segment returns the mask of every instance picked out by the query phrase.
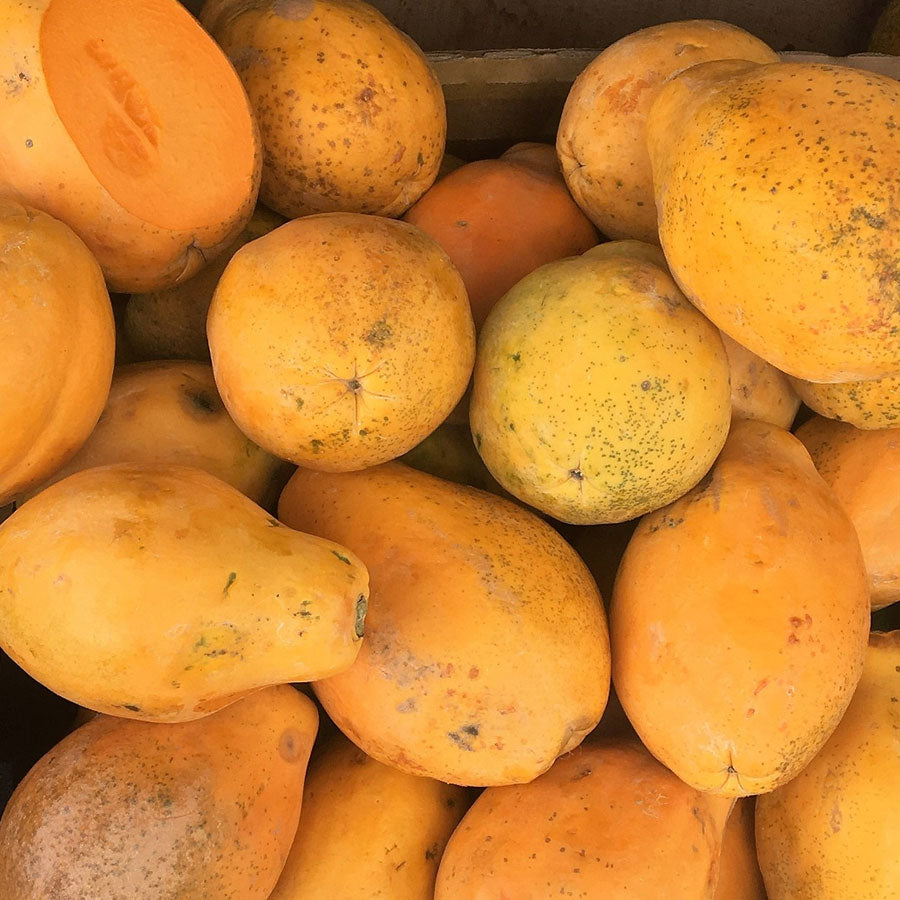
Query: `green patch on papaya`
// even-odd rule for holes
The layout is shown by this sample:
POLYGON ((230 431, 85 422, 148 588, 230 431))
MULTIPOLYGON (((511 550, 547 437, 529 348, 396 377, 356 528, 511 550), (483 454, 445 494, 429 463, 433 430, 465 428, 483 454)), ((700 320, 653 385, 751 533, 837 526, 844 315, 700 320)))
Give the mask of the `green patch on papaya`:
POLYGON ((223 589, 223 595, 227 595, 230 589, 235 582, 237 577, 236 572, 230 572, 226 581, 226 583, 223 589))
POLYGON ((351 560, 347 557, 336 550, 330 551, 341 561, 347 565, 351 565, 351 560))

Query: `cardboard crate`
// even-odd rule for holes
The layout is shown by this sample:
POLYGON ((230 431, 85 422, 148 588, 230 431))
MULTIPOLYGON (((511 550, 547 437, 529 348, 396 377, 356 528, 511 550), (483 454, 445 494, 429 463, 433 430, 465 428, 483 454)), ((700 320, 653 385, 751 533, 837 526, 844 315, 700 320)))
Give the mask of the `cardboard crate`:
MULTIPOLYGON (((596 49, 515 49, 463 52, 430 52, 428 56, 444 88, 448 119, 448 151, 465 159, 495 156, 517 141, 527 140, 554 143, 559 119, 566 97, 575 78, 601 52, 596 49)), ((877 54, 857 54, 841 57, 801 51, 787 51, 780 54, 782 60, 828 63, 866 69, 900 79, 900 57, 877 54)))

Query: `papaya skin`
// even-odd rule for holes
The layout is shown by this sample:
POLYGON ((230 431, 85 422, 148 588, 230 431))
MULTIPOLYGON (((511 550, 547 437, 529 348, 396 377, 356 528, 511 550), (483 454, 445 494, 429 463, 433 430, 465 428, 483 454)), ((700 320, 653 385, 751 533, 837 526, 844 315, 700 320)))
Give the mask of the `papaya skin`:
POLYGON ((831 383, 815 383, 794 378, 790 379, 792 386, 807 407, 825 418, 847 423, 861 430, 891 429, 900 425, 900 374, 871 380, 831 383))
POLYGON ((348 667, 358 653, 368 592, 366 568, 352 552, 336 544, 288 529, 229 485, 203 471, 179 466, 122 463, 83 470, 47 488, 22 506, 0 526, 0 646, 26 671, 58 694, 99 712, 151 721, 180 722, 204 716, 267 684, 311 680, 348 667))
POLYGON ((275 884, 297 827, 306 766, 316 733, 318 715, 314 703, 290 686, 271 686, 199 721, 166 726, 99 715, 70 734, 36 764, 17 789, 0 823, 0 894, 19 900, 79 900, 88 896, 109 900, 202 900, 213 896, 225 900, 266 900, 275 884))
POLYGON ((226 56, 182 5, 172 0, 97 0, 86 7, 77 0, 38 0, 32 4, 5 3, 0 11, 0 58, 3 62, 2 80, 14 87, 0 95, 0 156, 5 161, 0 176, 0 192, 40 209, 69 224, 94 254, 112 291, 152 291, 188 278, 227 247, 252 214, 258 192, 261 158, 258 133, 247 98, 226 56), (191 78, 181 78, 185 65, 191 66, 191 78))
MULTIPOLYGON (((732 415, 736 418, 750 418, 769 422, 789 430, 801 403, 788 377, 766 361, 740 345, 725 333, 719 331, 729 363, 732 415)), ((656 265, 670 275, 663 251, 656 245, 636 240, 618 240, 602 243, 582 254, 585 258, 602 259, 622 257, 639 259, 656 265)))
POLYGON ((301 821, 284 869, 270 900, 370 900, 433 900, 435 878, 444 847, 469 804, 469 792, 464 788, 409 774, 377 762, 337 732, 315 756, 305 781, 301 821))
POLYGON ((870 618, 868 587, 861 549, 852 523, 830 487, 821 479, 801 442, 775 425, 738 419, 717 462, 703 482, 674 503, 643 518, 626 548, 616 579, 610 613, 614 685, 624 709, 646 747, 685 782, 701 790, 732 796, 765 793, 794 778, 826 742, 846 709, 861 675, 870 618))
POLYGON ((692 302, 734 340, 791 376, 822 383, 870 380, 900 374, 900 308, 896 270, 896 235, 900 226, 900 147, 894 139, 894 117, 900 98, 900 84, 892 78, 846 67, 798 62, 757 63, 724 60, 701 63, 670 78, 659 90, 648 117, 647 130, 661 241, 672 275, 692 302))
POLYGON ((174 360, 124 365, 115 370, 107 403, 92 433, 74 457, 36 490, 26 495, 23 499, 75 472, 96 466, 122 462, 139 463, 170 463, 200 468, 228 483, 259 505, 268 508, 274 504, 290 468, 286 463, 264 452, 240 432, 229 416, 217 393, 211 367, 200 362, 174 360))
POLYGON ((865 430, 818 416, 814 416, 797 429, 796 434, 810 454, 820 475, 832 489, 851 519, 858 535, 868 574, 872 610, 880 609, 900 600, 900 543, 897 539, 900 510, 897 501, 897 488, 900 484, 900 428, 865 430))
POLYGON ((358 0, 207 0, 200 12, 200 20, 230 57, 245 87, 259 125, 265 154, 260 195, 265 204, 290 219, 322 212, 350 212, 399 217, 436 179, 446 140, 446 109, 440 82, 419 47, 370 4, 358 0))
MULTIPOLYGON (((462 276, 470 302, 476 328, 480 328, 494 304, 525 275, 542 265, 557 259, 577 255, 596 244, 598 237, 594 227, 570 196, 559 171, 548 167, 545 153, 538 149, 511 148, 511 155, 471 162, 450 173, 429 189, 404 215, 404 220, 424 230, 442 246, 462 276)), ((555 165, 555 154, 548 144, 547 148, 555 165)))
POLYGON ((896 736, 900 721, 897 699, 900 686, 900 632, 872 632, 861 681, 846 714, 820 753, 794 780, 757 801, 756 840, 761 868, 770 900, 896 900, 900 895, 900 835, 897 830, 896 794, 900 783, 900 769, 896 749, 896 736))
POLYGON ((628 897, 638 900, 656 900, 660 897, 712 900, 717 876, 722 834, 732 801, 702 793, 685 785, 655 760, 636 740, 590 740, 559 759, 547 773, 528 784, 490 787, 478 797, 450 839, 439 868, 435 900, 538 900, 558 896, 585 898, 628 897))
POLYGON ((0 320, 0 381, 5 387, 0 416, 0 507, 44 480, 71 458, 92 432, 107 399, 114 365, 115 331, 112 307, 99 266, 87 248, 68 226, 42 211, 0 198, 0 291, 3 297, 3 311, 0 320))
POLYGON ((735 26, 715 20, 687 20, 661 24, 633 32, 604 49, 577 78, 568 95, 558 127, 557 149, 565 180, 574 198, 602 233, 613 239, 637 239, 655 244, 659 243, 651 166, 646 145, 647 117, 653 101, 665 79, 678 71, 707 60, 730 58, 754 60, 765 64, 779 59, 774 51, 751 34, 735 26))
POLYGON ((279 501, 279 516, 286 524, 354 547, 369 569, 372 587, 365 642, 355 663, 343 673, 313 682, 317 697, 340 729, 371 757, 401 770, 455 784, 477 786, 528 781, 547 769, 556 757, 577 745, 598 723, 607 701, 609 661, 605 615, 598 590, 584 564, 556 531, 532 513, 498 496, 445 481, 394 462, 355 473, 326 473, 297 469, 279 501))
POLYGON ((758 863, 755 839, 755 798, 739 798, 735 802, 725 827, 719 864, 719 876, 713 900, 767 900, 765 887, 758 863))

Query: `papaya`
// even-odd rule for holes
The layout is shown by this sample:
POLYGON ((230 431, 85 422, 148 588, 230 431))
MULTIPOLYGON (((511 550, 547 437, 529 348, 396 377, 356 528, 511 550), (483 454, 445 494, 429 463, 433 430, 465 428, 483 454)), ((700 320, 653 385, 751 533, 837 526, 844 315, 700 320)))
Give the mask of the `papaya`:
POLYGON ((840 721, 861 676, 870 619, 868 585, 860 544, 852 522, 797 438, 776 426, 751 420, 736 420, 721 455, 705 479, 676 502, 644 517, 630 539, 617 574, 610 611, 614 687, 629 719, 648 750, 687 783, 699 789, 732 797, 772 791, 798 774, 813 759, 840 721))
POLYGON ((435 900, 532 900, 559 896, 588 898, 627 897, 640 900, 712 898, 717 878, 723 831, 732 801, 702 793, 682 783, 634 740, 590 741, 557 760, 551 769, 529 784, 489 787, 476 799, 449 841, 438 872, 435 900))
POLYGON ((0 382, 5 388, 0 414, 0 506, 44 480, 71 458, 91 433, 103 409, 110 388, 115 356, 115 327, 111 303, 99 265, 87 247, 67 225, 37 209, 4 199, 0 201, 0 246, 2 250, 0 288, 3 298, 3 313, 0 319, 0 382))
POLYGON ((241 433, 230 418, 217 392, 211 366, 186 359, 123 365, 115 370, 106 405, 92 433, 73 458, 31 494, 77 471, 96 466, 120 462, 143 463, 174 463, 202 469, 226 482, 262 506, 273 505, 287 476, 288 465, 263 451, 241 433))
POLYGON ((269 453, 302 466, 333 471, 360 469, 399 457, 424 439, 448 416, 464 393, 472 371, 475 349, 474 328, 464 285, 448 257, 433 239, 410 224, 378 216, 335 212, 296 219, 241 247, 228 263, 210 304, 207 331, 215 379, 223 402, 240 430, 269 453))
POLYGON ((353 473, 327 473, 300 468, 292 475, 279 501, 278 516, 286 525, 353 547, 369 569, 371 589, 366 636, 356 661, 344 672, 315 680, 312 687, 327 713, 354 743, 378 761, 409 773, 467 786, 527 782, 546 770, 559 755, 575 747, 598 723, 606 703, 609 685, 608 633, 602 600, 590 573, 572 548, 548 523, 511 501, 392 462, 353 473))
POLYGON ((88 897, 139 900, 202 900, 209 897, 263 900, 269 897, 281 871, 297 828, 306 767, 316 734, 318 713, 313 702, 288 685, 269 687, 199 721, 176 724, 140 722, 104 715, 92 719, 63 739, 34 766, 14 794, 0 823, 0 895, 18 900, 81 900, 88 897))
POLYGON ((655 264, 629 256, 599 258, 590 255, 551 262, 523 278, 494 306, 479 336, 470 406, 470 423, 476 447, 493 477, 516 498, 563 522, 584 525, 625 521, 665 505, 683 494, 704 476, 724 443, 730 422, 729 364, 717 329, 688 302, 669 275, 655 264))
POLYGON ((198 18, 229 56, 247 92, 260 130, 264 154, 260 195, 263 203, 290 219, 321 212, 351 212, 398 217, 435 181, 443 154, 446 135, 446 109, 441 85, 421 49, 373 6, 361 0, 205 0, 198 18))
POLYGON ((345 547, 285 527, 234 488, 202 470, 174 465, 119 463, 82 470, 54 484, 23 504, 0 527, 0 646, 35 679, 73 702, 110 715, 160 722, 186 721, 205 716, 266 685, 324 677, 350 665, 360 649, 369 576, 361 560, 345 547))
POLYGON ((853 523, 860 543, 868 575, 869 591, 872 609, 878 610, 900 600, 900 544, 897 539, 900 511, 897 506, 895 485, 900 481, 900 428, 872 430, 860 430, 848 424, 814 416, 797 429, 796 436, 804 444, 821 476, 832 489, 853 523))
POLYGON ((413 775, 379 763, 338 733, 318 752, 311 763, 304 786, 301 820, 283 871, 270 900, 370 900, 433 900, 435 876, 447 841, 469 805, 468 792, 464 788, 413 775))
POLYGON ((577 77, 568 94, 558 126, 556 145, 563 174, 573 197, 602 233, 613 239, 636 239, 655 244, 659 243, 651 166, 647 148, 647 117, 653 101, 663 82, 674 73, 710 59, 745 59, 766 63, 778 61, 777 53, 744 29, 714 19, 666 22, 636 31, 607 46, 577 77))
POLYGON ((178 0, 43 0, 27 3, 5 0, 0 5, 0 57, 4 62, 4 89, 0 95, 0 193, 41 210, 68 224, 95 256, 112 291, 152 291, 187 279, 226 248, 251 216, 259 188, 261 148, 252 109, 238 77, 222 50, 178 0))
POLYGON ((569 194, 555 161, 553 149, 547 145, 555 166, 550 169, 540 148, 513 148, 498 159, 482 159, 462 165, 431 187, 404 215, 404 220, 424 230, 441 245, 461 274, 469 298, 476 328, 480 328, 493 305, 523 277, 543 264, 565 257, 578 255, 597 243, 597 231, 569 194))
POLYGON ((720 60, 700 63, 671 77, 660 88, 648 114, 647 133, 661 244, 674 277, 688 298, 726 334, 788 375, 814 382, 862 381, 900 374, 900 283, 896 268, 896 234, 900 224, 900 205, 897 201, 900 147, 893 136, 900 84, 893 78, 843 66, 815 63, 720 60))
POLYGON ((895 737, 900 726, 900 631, 871 633, 862 678, 844 717, 821 751, 794 780, 757 800, 756 837, 760 865, 770 900, 894 900, 900 896, 900 831, 895 797, 900 783, 900 768, 895 737))

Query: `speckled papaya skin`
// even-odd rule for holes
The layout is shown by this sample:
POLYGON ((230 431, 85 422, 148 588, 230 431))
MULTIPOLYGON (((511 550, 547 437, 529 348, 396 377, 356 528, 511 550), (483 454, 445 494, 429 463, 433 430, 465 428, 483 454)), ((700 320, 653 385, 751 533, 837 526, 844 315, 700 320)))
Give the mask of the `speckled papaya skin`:
POLYGON ((674 900, 712 900, 724 825, 732 802, 689 788, 661 765, 635 740, 598 741, 593 738, 557 761, 549 771, 529 784, 488 788, 477 799, 452 836, 439 868, 435 900, 541 900, 552 897, 593 899, 627 897, 642 900, 670 897, 674 900))
POLYGON ((825 743, 846 709, 862 672, 870 619, 868 585, 860 546, 853 525, 834 493, 820 477, 801 442, 775 425, 738 419, 717 462, 703 482, 678 501, 643 518, 627 546, 616 579, 610 613, 614 687, 631 722, 649 750, 686 783, 728 797, 769 792, 798 774, 825 743))
POLYGON ((306 767, 319 724, 314 703, 289 685, 265 689, 203 720, 171 726, 100 716, 79 727, 39 761, 16 790, 0 822, 0 895, 18 900, 162 900, 265 900, 275 885, 297 828, 306 767))
POLYGON ((471 311, 461 277, 437 242, 415 226, 388 218, 349 213, 330 213, 296 219, 239 249, 228 264, 211 301, 207 329, 215 379, 224 404, 242 431, 263 449, 305 467, 334 471, 360 469, 396 458, 418 444, 448 416, 465 391, 474 363, 475 335, 471 311))
POLYGON ((871 634, 862 678, 848 710, 828 742, 797 778, 757 801, 756 836, 760 864, 770 900, 894 900, 900 897, 900 835, 897 828, 897 794, 900 789, 900 760, 897 753, 897 734, 900 727, 900 631, 871 634))
POLYGON ((847 423, 861 430, 874 430, 894 428, 900 425, 900 374, 866 381, 854 381, 830 383, 817 383, 795 378, 790 379, 793 388, 808 407, 824 417, 847 423))
POLYGON ((882 75, 833 65, 798 63, 756 64, 731 60, 704 63, 676 75, 661 88, 649 113, 647 131, 661 242, 672 273, 686 294, 715 324, 744 346, 790 375, 817 382, 866 380, 900 373, 900 197, 899 82, 882 75))
POLYGON ((602 233, 614 239, 631 238, 657 243, 658 237, 651 168, 646 142, 646 122, 655 94, 668 76, 690 66, 714 59, 746 59, 761 63, 776 62, 779 56, 765 43, 737 26, 714 20, 689 20, 664 23, 632 32, 604 49, 580 74, 570 90, 558 125, 557 146, 561 167, 572 195, 602 233))
POLYGON ((178 722, 203 717, 266 685, 324 677, 350 665, 360 648, 369 576, 360 559, 344 547, 286 527, 230 485, 201 470, 173 465, 120 463, 86 469, 52 485, 21 506, 0 527, 0 645, 25 671, 57 693, 98 712, 151 721, 178 722))
POLYGON ((404 771, 462 785, 505 784, 528 781, 547 769, 559 755, 576 746, 598 723, 606 704, 609 685, 608 634, 601 596, 585 564, 557 532, 537 516, 511 501, 392 462, 356 473, 323 473, 299 468, 282 493, 278 514, 287 525, 352 545, 369 568, 372 587, 364 643, 355 663, 343 673, 315 682, 313 688, 332 720, 370 756, 404 771))
POLYGON ((267 206, 290 218, 321 212, 342 211, 399 216, 436 180, 446 138, 446 110, 440 82, 419 47, 372 6, 359 0, 207 0, 200 12, 201 21, 230 57, 246 89, 261 133, 264 153, 260 197, 267 206))
POLYGON ((718 330, 686 300, 670 276, 655 264, 631 257, 598 258, 591 250, 585 256, 546 264, 521 280, 492 310, 479 337, 469 419, 476 447, 496 480, 517 498, 567 523, 584 524, 625 521, 671 502, 701 480, 724 443, 731 415, 728 362, 718 330))

